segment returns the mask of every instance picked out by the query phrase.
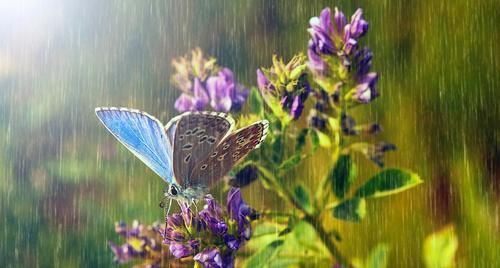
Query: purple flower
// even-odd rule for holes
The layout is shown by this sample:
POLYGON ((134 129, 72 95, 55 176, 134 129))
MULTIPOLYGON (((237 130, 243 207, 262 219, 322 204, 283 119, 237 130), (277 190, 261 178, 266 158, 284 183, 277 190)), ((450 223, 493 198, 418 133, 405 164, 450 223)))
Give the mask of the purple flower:
POLYGON ((311 90, 307 77, 306 71, 307 65, 305 62, 306 57, 302 55, 296 55, 286 65, 281 59, 273 58, 273 66, 268 69, 257 69, 257 82, 260 91, 266 103, 276 115, 286 122, 298 119, 302 113, 305 103, 311 90))
POLYGON ((356 129, 355 130, 356 124, 356 122, 354 118, 345 114, 342 114, 341 117, 341 127, 343 134, 348 136, 351 135, 357 135, 358 133, 356 129))
POLYGON ((379 166, 382 167, 384 166, 383 157, 386 152, 393 151, 397 149, 395 145, 390 143, 380 142, 379 143, 373 144, 369 149, 367 153, 367 157, 379 166))
POLYGON ((111 249, 115 256, 114 259, 117 263, 125 263, 130 261, 136 257, 138 255, 129 244, 126 244, 119 246, 109 241, 109 245, 111 249))
POLYGON ((351 22, 349 28, 349 30, 351 37, 356 39, 361 37, 367 32, 368 28, 368 22, 363 19, 363 13, 362 9, 358 8, 352 16, 351 18, 351 22))
POLYGON ((184 224, 182 216, 179 214, 173 214, 167 218, 167 225, 172 227, 175 228, 181 228, 183 225, 184 224))
POLYGON ((384 165, 383 157, 387 152, 396 150, 397 149, 395 145, 390 143, 382 142, 377 143, 373 144, 369 143, 361 142, 359 143, 355 143, 350 145, 350 150, 357 151, 365 155, 369 159, 379 166, 379 167, 383 167, 384 165))
POLYGON ((220 252, 218 248, 206 248, 206 249, 199 253, 195 255, 193 259, 198 262, 202 264, 205 268, 220 268, 224 267, 223 265, 222 258, 220 252))
POLYGON ((194 260, 200 263, 206 267, 232 267, 234 264, 234 256, 236 252, 244 242, 250 238, 250 215, 253 211, 242 199, 239 189, 231 188, 227 198, 228 209, 226 213, 210 194, 205 197, 206 204, 202 210, 198 213, 194 213, 190 208, 185 205, 181 205, 181 213, 168 216, 166 220, 166 229, 158 231, 164 237, 164 244, 168 245, 172 255, 177 258, 182 258, 190 256, 194 256, 194 260))
POLYGON ((177 258, 181 258, 186 257, 192 255, 194 251, 192 250, 194 249, 190 248, 188 244, 177 242, 173 241, 175 242, 171 242, 169 246, 169 249, 172 255, 177 258))
POLYGON ((326 62, 322 59, 320 55, 317 51, 316 45, 314 41, 310 39, 308 46, 308 52, 307 50, 309 61, 309 68, 319 73, 323 73, 325 70, 327 66, 326 62))
POLYGON ((295 119, 297 119, 301 114, 304 107, 304 104, 300 96, 295 96, 293 100, 292 107, 291 105, 290 112, 291 116, 295 119))
POLYGON ((223 236, 223 238, 225 243, 230 249, 235 251, 239 249, 240 243, 237 238, 233 235, 232 235, 227 234, 223 236))
POLYGON ((240 86, 236 85, 232 71, 227 68, 223 68, 218 74, 217 76, 213 76, 208 78, 206 83, 208 92, 211 100, 210 104, 215 111, 220 111, 227 112, 232 109, 240 109, 246 98, 248 94, 248 90, 240 86))
POLYGON ((227 210, 230 218, 236 221, 238 225, 238 229, 239 235, 249 241, 251 235, 251 231, 249 223, 249 217, 253 212, 251 208, 242 200, 240 190, 237 188, 231 188, 228 194, 227 205, 227 210))
POLYGON ((334 21, 335 22, 334 27, 335 32, 337 36, 341 36, 344 30, 345 25, 347 24, 347 20, 343 12, 339 11, 338 8, 335 8, 334 21))
POLYGON ((355 56, 354 54, 353 64, 352 68, 357 71, 356 75, 359 77, 363 76, 368 73, 371 67, 372 63, 373 54, 369 48, 366 47, 356 52, 355 56))
POLYGON ((239 111, 242 107, 248 95, 248 89, 236 83, 232 71, 227 68, 220 69, 215 63, 215 59, 205 59, 200 49, 195 49, 190 60, 186 57, 172 60, 176 72, 172 77, 172 83, 183 92, 175 102, 175 107, 179 112, 190 111, 199 111, 207 109, 209 104, 213 110, 222 112, 235 111, 239 111))
POLYGON ((194 110, 193 97, 185 93, 182 93, 180 97, 176 100, 174 105, 175 109, 181 112, 192 110, 194 110))
MULTIPOLYGON (((359 8, 352 16, 349 24, 344 14, 336 8, 334 16, 332 21, 330 8, 326 8, 321 11, 320 16, 311 18, 309 22, 310 26, 308 30, 311 36, 308 45, 309 68, 314 72, 322 76, 328 75, 331 72, 335 73, 344 80, 343 69, 334 65, 338 63, 346 68, 351 67, 353 54, 357 53, 359 39, 366 34, 368 27, 368 23, 363 17, 363 12, 359 8)), ((370 66, 365 59, 359 71, 354 70, 354 73, 367 73, 370 66)), ((369 63, 371 59, 371 54, 367 54, 368 58, 369 63)))
POLYGON ((157 233, 160 228, 158 223, 151 225, 145 226, 137 221, 134 221, 131 227, 127 226, 124 222, 115 223, 115 231, 127 241, 123 245, 117 245, 113 242, 109 242, 109 246, 115 256, 114 258, 117 263, 125 263, 137 259, 142 259, 146 263, 152 267, 156 267, 161 261, 163 257, 162 253, 161 236, 157 233))
POLYGON ((378 79, 378 74, 373 72, 365 75, 359 79, 358 84, 357 86, 356 84, 355 90, 354 99, 361 103, 367 103, 373 100, 377 97, 379 96, 379 94, 376 89, 375 87, 378 79))
POLYGON ((188 95, 190 94, 182 93, 175 103, 175 107, 178 111, 182 112, 194 110, 203 110, 205 106, 209 103, 209 97, 205 89, 198 78, 194 78, 193 96, 188 95))
POLYGON ((270 91, 275 91, 275 89, 274 87, 269 80, 262 71, 263 70, 257 69, 256 74, 257 72, 257 82, 258 86, 261 90, 270 91))
POLYGON ((320 17, 315 17, 311 18, 309 22, 311 27, 308 30, 312 38, 313 42, 316 46, 317 52, 324 54, 332 54, 337 51, 332 40, 333 28, 331 21, 331 12, 329 8, 326 8, 321 11, 320 17))
MULTIPOLYGON (((357 9, 348 24, 344 14, 336 8, 333 19, 329 8, 324 8, 319 17, 311 17, 309 32, 311 35, 308 46, 309 67, 318 78, 318 82, 322 88, 332 94, 336 94, 336 101, 327 105, 337 105, 339 100, 353 101, 359 103, 369 103, 379 96, 376 86, 378 79, 378 74, 370 71, 372 64, 373 53, 367 47, 360 49, 358 43, 360 38, 365 35, 368 30, 368 23, 363 17, 363 10, 357 9), (352 92, 343 92, 336 89, 336 85, 328 81, 329 74, 337 77, 342 85, 347 84, 354 84, 352 92), (335 49, 324 49, 325 44, 325 40, 330 40, 335 49), (346 93, 346 97, 341 95, 346 93)), ((322 121, 311 117, 315 125, 322 125, 322 121)), ((298 101, 295 110, 299 111, 303 108, 298 101)))
POLYGON ((382 129, 380 125, 376 123, 357 125, 355 119, 347 114, 343 113, 341 116, 341 128, 344 135, 350 136, 363 134, 364 135, 373 135, 377 134, 382 131, 382 129))
POLYGON ((193 259, 198 262, 202 264, 206 268, 230 268, 234 267, 234 256, 230 254, 223 255, 218 248, 207 248, 199 253, 195 255, 193 259))

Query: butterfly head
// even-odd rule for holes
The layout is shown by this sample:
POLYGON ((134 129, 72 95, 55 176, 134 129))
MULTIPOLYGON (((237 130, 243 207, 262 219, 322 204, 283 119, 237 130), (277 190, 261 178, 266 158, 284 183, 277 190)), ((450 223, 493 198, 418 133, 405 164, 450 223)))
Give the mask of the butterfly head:
POLYGON ((207 188, 203 187, 189 187, 185 189, 176 183, 171 183, 165 191, 164 195, 168 198, 173 199, 181 203, 188 204, 194 203, 203 198, 206 193, 207 188))
POLYGON ((174 198, 178 196, 181 192, 181 190, 179 186, 173 183, 171 184, 170 184, 165 194, 167 196, 171 198, 174 198))

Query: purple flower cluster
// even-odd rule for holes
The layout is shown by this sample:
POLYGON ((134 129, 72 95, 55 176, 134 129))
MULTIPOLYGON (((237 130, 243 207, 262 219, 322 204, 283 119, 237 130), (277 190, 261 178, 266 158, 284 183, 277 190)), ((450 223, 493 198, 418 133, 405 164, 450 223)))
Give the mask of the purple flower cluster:
POLYGON ((307 79, 305 57, 301 55, 295 57, 286 65, 275 57, 273 59, 273 66, 266 70, 257 69, 257 81, 259 89, 266 102, 276 115, 283 115, 283 110, 293 121, 299 118, 304 108, 304 104, 308 97, 311 89, 307 79))
POLYGON ((239 111, 242 107, 248 95, 248 90, 241 85, 236 83, 233 73, 229 68, 219 68, 216 64, 215 59, 205 59, 201 50, 198 48, 193 51, 190 61, 187 56, 174 59, 172 63, 176 71, 172 78, 172 83, 183 92, 175 102, 175 108, 180 112, 206 110, 209 106, 215 111, 225 112, 234 111, 239 111))
POLYGON ((243 200, 239 188, 231 188, 227 197, 227 210, 225 213, 217 202, 209 195, 206 196, 206 206, 198 213, 194 213, 189 207, 181 206, 181 213, 171 215, 166 218, 166 228, 160 231, 164 239, 164 243, 169 246, 171 254, 178 258, 183 258, 192 256, 194 260, 206 267, 233 267, 235 253, 242 246, 244 242, 250 239, 251 233, 250 218, 254 212, 243 200))
POLYGON ((125 263, 135 259, 139 259, 143 260, 143 267, 159 267, 163 257, 162 252, 161 237, 158 232, 160 230, 159 223, 154 224, 149 226, 145 226, 137 221, 134 221, 131 227, 128 227, 125 223, 121 222, 115 224, 115 231, 127 241, 123 244, 119 246, 109 241, 109 245, 115 256, 115 261, 119 263, 125 263))
POLYGON ((351 91, 347 94, 351 99, 360 103, 367 103, 375 99, 379 94, 376 89, 376 85, 378 78, 378 74, 374 72, 370 72, 372 53, 367 47, 359 49, 359 39, 366 34, 368 27, 368 23, 363 17, 363 13, 361 9, 357 9, 349 23, 344 14, 336 8, 332 19, 330 8, 324 8, 319 17, 314 17, 310 19, 310 27, 308 30, 311 36, 308 46, 308 50, 309 66, 312 71, 320 75, 329 74, 336 76, 345 84, 349 86, 354 85, 351 91))

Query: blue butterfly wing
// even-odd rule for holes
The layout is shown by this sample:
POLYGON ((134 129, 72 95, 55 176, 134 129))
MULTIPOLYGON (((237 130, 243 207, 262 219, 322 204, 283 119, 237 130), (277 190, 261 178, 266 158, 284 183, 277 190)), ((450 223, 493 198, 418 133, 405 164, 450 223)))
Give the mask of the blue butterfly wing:
POLYGON ((145 113, 135 110, 131 110, 124 108, 104 108, 96 108, 96 115, 111 133, 126 147, 164 180, 169 183, 173 181, 172 158, 172 147, 170 142, 167 137, 164 127, 157 119, 145 113))
MULTIPOLYGON (((169 143, 172 149, 173 147, 174 149, 174 142, 175 134, 177 126, 178 121, 180 120, 181 116, 178 116, 173 118, 165 125, 165 129, 169 143)), ((170 159, 174 159, 173 154, 173 150, 171 150, 169 155, 170 157, 170 159)))
POLYGON ((180 115, 171 119, 165 126, 165 130, 169 141, 172 148, 174 148, 174 144, 175 134, 178 122, 182 117, 184 115, 180 115))

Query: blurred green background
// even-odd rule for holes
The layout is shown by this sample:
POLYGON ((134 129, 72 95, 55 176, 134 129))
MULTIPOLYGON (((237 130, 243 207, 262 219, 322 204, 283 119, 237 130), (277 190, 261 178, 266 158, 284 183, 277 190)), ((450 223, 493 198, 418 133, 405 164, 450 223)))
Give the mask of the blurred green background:
MULTIPOLYGON (((385 127, 381 138, 398 144, 398 150, 386 159, 387 166, 399 166, 411 169, 420 174, 426 183, 405 193, 369 202, 367 219, 359 224, 332 221, 327 224, 339 229, 343 236, 340 247, 348 257, 365 257, 378 242, 390 244, 389 267, 422 267, 422 244, 426 236, 450 223, 455 225, 459 241, 456 263, 458 267, 498 267, 500 263, 500 149, 500 59, 498 55, 500 39, 500 2, 495 0, 419 1, 384 0, 380 1, 171 1, 25 0, 0 2, 0 267, 104 267, 113 265, 112 254, 107 245, 108 240, 119 241, 112 224, 121 219, 130 222, 136 218, 148 223, 162 218, 162 210, 158 208, 164 186, 162 180, 121 147, 93 115, 95 106, 126 106, 144 110, 165 122, 174 115, 173 104, 179 92, 170 85, 171 60, 199 45, 207 54, 217 57, 219 64, 234 69, 239 81, 247 85, 255 85, 255 70, 260 66, 269 66, 274 52, 288 59, 295 53, 306 49, 308 20, 326 6, 337 6, 350 16, 358 6, 363 8, 371 29, 364 41, 375 52, 374 68, 381 76, 379 86, 382 96, 359 113, 359 121, 375 119, 385 127)), ((244 191, 245 198, 257 209, 266 208, 265 190, 255 185, 244 191)), ((362 178, 377 169, 366 160, 358 159, 362 178)), ((322 171, 306 167, 303 171, 305 180, 314 180, 322 171)))

